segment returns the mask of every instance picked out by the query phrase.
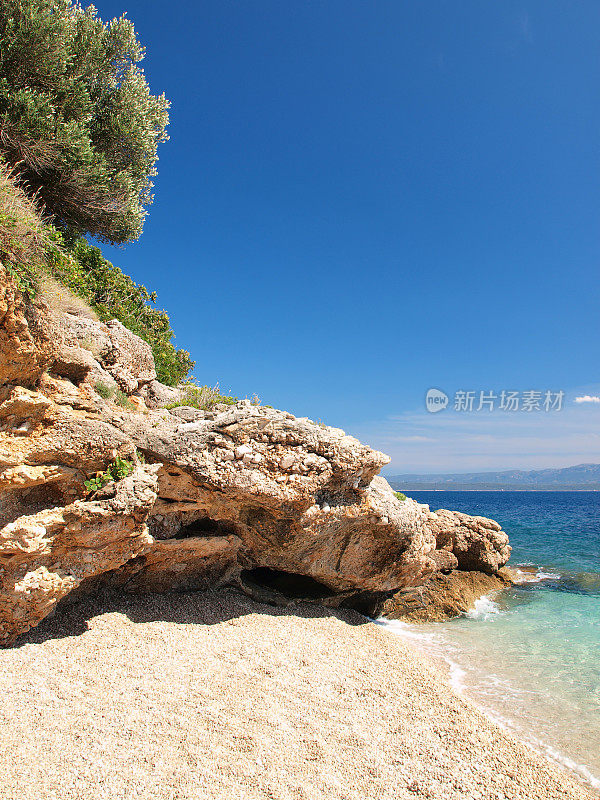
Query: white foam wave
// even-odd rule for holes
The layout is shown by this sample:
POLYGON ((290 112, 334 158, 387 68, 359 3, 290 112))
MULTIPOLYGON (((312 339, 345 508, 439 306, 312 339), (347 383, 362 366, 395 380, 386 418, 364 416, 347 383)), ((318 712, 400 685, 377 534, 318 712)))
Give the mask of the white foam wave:
MULTIPOLYGON (((491 719, 502 728, 511 732, 515 735, 526 745, 533 750, 544 755, 548 758, 580 776, 585 781, 595 790, 600 790, 600 779, 585 765, 577 762, 546 743, 534 735, 523 726, 522 721, 517 721, 499 713, 498 709, 488 705, 479 703, 471 698, 474 703, 491 719)), ((512 686, 509 688, 514 692, 516 687, 512 686)))
POLYGON ((419 631, 415 626, 401 621, 388 619, 383 617, 373 620, 375 623, 391 631, 392 632, 405 638, 419 641, 423 643, 436 643, 440 638, 434 633, 427 633, 419 631))
POLYGON ((545 572, 541 569, 539 569, 535 572, 516 567, 512 570, 516 584, 531 583, 537 583, 546 580, 557 580, 562 577, 560 573, 550 572, 545 572))
POLYGON ((475 601, 473 608, 466 612, 466 616, 471 619, 487 619, 491 616, 502 612, 500 608, 489 596, 485 595, 475 601))
POLYGON ((551 747, 540 742, 539 745, 541 745, 547 756, 566 767, 572 771, 578 774, 592 786, 595 790, 600 790, 600 779, 592 773, 586 765, 580 764, 551 747))
POLYGON ((465 685, 466 670, 463 669, 460 665, 445 656, 444 659, 449 665, 449 680, 452 687, 457 693, 462 693, 464 689, 465 685))
MULTIPOLYGON (((534 735, 532 731, 527 729, 526 720, 502 713, 497 706, 496 700, 498 696, 505 698, 512 696, 516 699, 521 695, 535 695, 535 692, 518 687, 505 678, 491 673, 484 677, 471 667, 464 665, 464 654, 440 632, 429 632, 419 628, 415 625, 396 620, 379 619, 373 621, 390 632, 412 641, 426 654, 444 662, 448 665, 448 680, 455 692, 465 695, 491 719, 503 728, 512 731, 528 746, 578 775, 595 790, 600 790, 600 777, 592 773, 587 765, 576 762, 534 735), (462 660, 463 664, 455 660, 450 654, 462 660), (478 691, 473 695, 474 681, 478 691)), ((485 595, 477 601, 474 607, 466 616, 475 619, 485 619, 493 615, 502 613, 498 605, 485 595)), ((540 571, 540 578, 530 573, 532 577, 538 580, 557 577, 554 573, 544 573, 540 571)))
POLYGON ((457 693, 461 693, 464 689, 467 672, 462 666, 451 658, 448 653, 456 649, 446 641, 442 634, 419 630, 415 624, 411 624, 396 620, 391 620, 381 617, 373 621, 392 633, 413 642, 426 654, 435 659, 445 662, 448 667, 448 676, 450 684, 457 693))

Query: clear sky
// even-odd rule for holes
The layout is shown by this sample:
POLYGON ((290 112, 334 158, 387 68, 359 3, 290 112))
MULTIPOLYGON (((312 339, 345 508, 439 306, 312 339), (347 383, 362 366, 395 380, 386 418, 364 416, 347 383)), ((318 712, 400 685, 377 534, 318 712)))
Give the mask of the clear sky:
POLYGON ((599 395, 599 281, 600 3, 596 0, 534 0, 530 2, 466 0, 235 0, 96 0, 102 19, 128 12, 148 50, 144 68, 154 93, 165 92, 172 103, 169 142, 161 147, 155 200, 140 241, 123 249, 103 247, 108 258, 157 293, 177 332, 177 345, 192 351, 198 379, 243 397, 256 392, 265 403, 338 426, 393 455, 391 473, 557 466, 600 460, 600 403, 572 403, 575 395, 599 395), (565 408, 553 414, 457 413, 451 407, 457 390, 494 391, 565 390, 565 408), (449 394, 450 406, 438 415, 425 412, 424 396, 431 386, 449 394))

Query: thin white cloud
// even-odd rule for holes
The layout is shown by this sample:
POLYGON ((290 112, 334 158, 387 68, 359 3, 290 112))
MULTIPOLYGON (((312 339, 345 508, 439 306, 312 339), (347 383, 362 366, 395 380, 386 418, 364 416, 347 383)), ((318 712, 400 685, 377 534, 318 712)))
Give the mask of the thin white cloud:
POLYGON ((571 466, 580 463, 600 463, 600 385, 584 386, 569 394, 561 411, 531 413, 485 412, 461 413, 448 409, 433 415, 422 409, 400 412, 380 420, 366 421, 347 431, 376 449, 388 453, 393 461, 386 469, 386 473, 466 472, 517 468, 534 469, 571 466), (577 398, 599 398, 588 400, 574 402, 577 398))
POLYGON ((582 396, 575 397, 574 402, 579 404, 584 403, 600 403, 600 396, 584 395, 582 396))

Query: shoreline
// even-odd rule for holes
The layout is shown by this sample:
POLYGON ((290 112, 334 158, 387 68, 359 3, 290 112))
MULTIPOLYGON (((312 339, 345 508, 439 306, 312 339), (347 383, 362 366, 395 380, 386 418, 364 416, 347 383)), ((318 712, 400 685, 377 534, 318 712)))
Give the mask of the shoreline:
POLYGON ((68 607, 27 634, 17 646, 0 652, 5 688, 0 717, 0 764, 3 800, 99 798, 153 800, 233 797, 245 800, 362 800, 366 797, 489 800, 590 800, 596 796, 582 783, 501 728, 469 700, 452 690, 442 668, 409 644, 354 612, 337 612, 310 604, 278 608, 261 605, 234 591, 173 595, 112 595, 103 599, 91 598, 68 607))
MULTIPOLYGON (((403 639, 421 655, 440 669, 446 677, 447 682, 455 693, 477 709, 491 721, 532 751, 546 759, 580 783, 595 797, 600 797, 600 783, 585 764, 578 763, 564 752, 551 745, 531 732, 519 729, 518 721, 501 715, 495 710, 472 695, 464 681, 468 667, 448 654, 443 646, 427 646, 426 642, 436 637, 436 631, 411 631, 412 627, 418 628, 439 626, 443 627, 444 623, 414 623, 391 620, 381 617, 373 621, 392 635, 403 639)), ((481 597, 479 601, 490 601, 494 605, 493 596, 501 589, 481 597)))

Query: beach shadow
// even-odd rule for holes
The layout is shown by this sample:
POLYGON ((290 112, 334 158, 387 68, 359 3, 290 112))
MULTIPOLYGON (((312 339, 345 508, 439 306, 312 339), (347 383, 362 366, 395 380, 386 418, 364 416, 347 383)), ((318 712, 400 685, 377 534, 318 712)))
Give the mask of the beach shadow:
POLYGON ((312 618, 335 617, 350 625, 362 625, 370 622, 369 618, 351 609, 336 609, 323 606, 318 603, 291 602, 286 606, 275 606, 253 600, 237 588, 227 587, 222 589, 181 593, 132 594, 113 590, 102 590, 95 594, 73 601, 68 598, 57 605, 54 615, 44 619, 38 626, 23 634, 11 645, 12 649, 32 644, 40 644, 48 640, 79 636, 89 631, 89 622, 96 617, 114 613, 123 614, 133 623, 142 624, 160 621, 185 625, 215 625, 250 614, 260 614, 274 617, 291 616, 302 618, 312 618))

